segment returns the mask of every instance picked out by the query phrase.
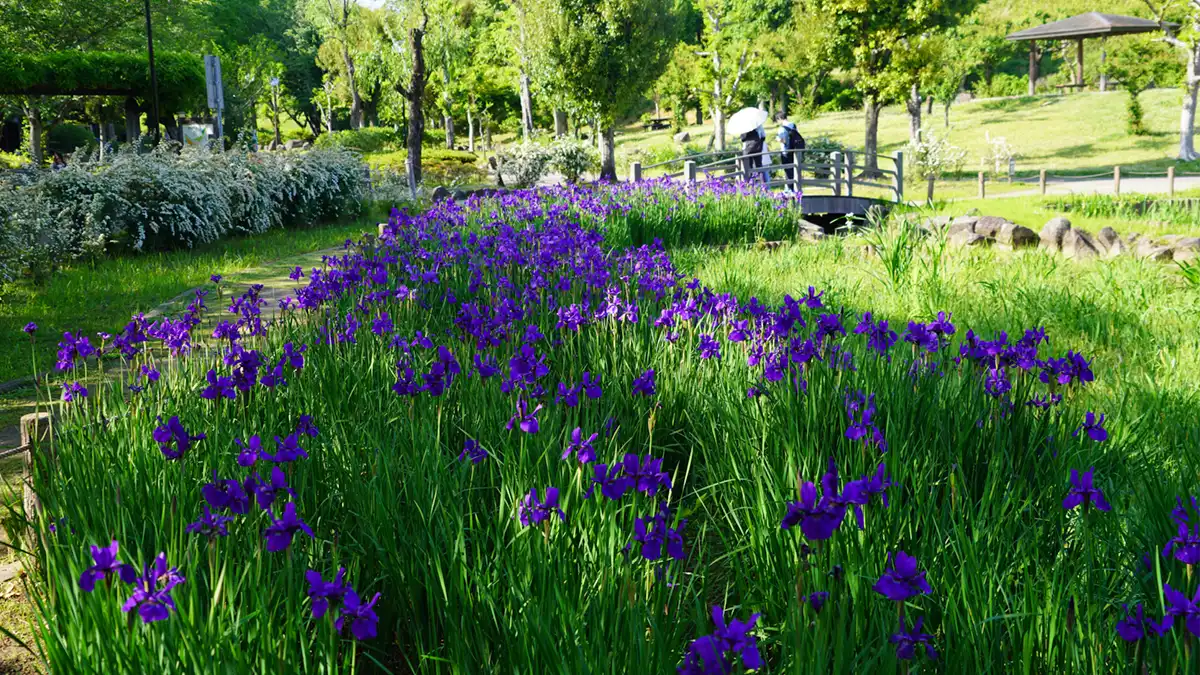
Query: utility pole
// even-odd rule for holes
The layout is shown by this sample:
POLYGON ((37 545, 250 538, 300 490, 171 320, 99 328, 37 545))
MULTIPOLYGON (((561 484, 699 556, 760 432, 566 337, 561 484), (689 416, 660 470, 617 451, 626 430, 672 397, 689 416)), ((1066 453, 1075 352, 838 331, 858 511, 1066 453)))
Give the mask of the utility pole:
POLYGON ((159 108, 156 69, 153 44, 150 0, 145 0, 144 5, 150 79, 151 87, 151 104, 150 117, 148 121, 148 126, 156 143, 159 139, 159 108))

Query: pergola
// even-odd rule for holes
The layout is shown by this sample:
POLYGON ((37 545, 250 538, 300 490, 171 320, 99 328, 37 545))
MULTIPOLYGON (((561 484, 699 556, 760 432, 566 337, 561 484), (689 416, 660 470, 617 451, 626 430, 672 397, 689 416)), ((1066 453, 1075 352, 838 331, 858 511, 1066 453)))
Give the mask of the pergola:
MULTIPOLYGON (((1077 44, 1077 69, 1073 86, 1080 88, 1084 87, 1083 76, 1084 50, 1083 45, 1085 39, 1161 31, 1164 27, 1156 21, 1136 17, 1090 12, 1017 32, 1006 36, 1009 41, 1028 41, 1030 45, 1029 80, 1029 94, 1033 95, 1038 72, 1038 55, 1037 41, 1075 40, 1077 44)), ((1106 89, 1106 79, 1102 72, 1100 85, 1102 91, 1106 89)), ((1167 23, 1167 28, 1178 28, 1178 24, 1167 23)), ((1100 59, 1103 65, 1105 55, 1102 50, 1100 59)))

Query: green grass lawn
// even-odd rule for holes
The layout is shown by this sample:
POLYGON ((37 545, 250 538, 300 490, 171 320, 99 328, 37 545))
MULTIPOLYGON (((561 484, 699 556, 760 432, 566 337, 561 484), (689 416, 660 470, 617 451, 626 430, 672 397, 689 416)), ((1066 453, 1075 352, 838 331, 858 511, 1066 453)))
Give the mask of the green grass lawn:
MULTIPOLYGON (((926 128, 968 152, 964 172, 972 175, 980 169, 980 161, 987 148, 988 138, 1003 138, 1020 153, 1016 167, 1018 174, 1030 174, 1044 168, 1054 173, 1092 173, 1110 169, 1114 165, 1142 169, 1163 169, 1173 162, 1176 147, 1181 93, 1173 88, 1147 91, 1142 96, 1150 136, 1136 137, 1126 133, 1124 111, 1127 98, 1125 92, 1091 93, 983 100, 957 104, 951 108, 948 129, 944 124, 941 107, 935 104, 934 114, 924 117, 926 128)), ((794 120, 806 139, 825 135, 851 147, 862 148, 864 120, 861 110, 823 114, 811 120, 794 120)), ((888 106, 881 115, 879 126, 879 151, 889 153, 902 150, 908 141, 909 121, 904 106, 888 106)), ((627 127, 618 139, 618 152, 626 157, 639 150, 669 149, 674 145, 670 130, 646 132, 639 125, 627 127)), ((712 134, 711 123, 686 127, 693 145, 705 146, 712 134)))
POLYGON ((228 276, 279 259, 339 244, 346 239, 373 230, 379 214, 375 218, 365 217, 354 222, 300 230, 278 230, 255 236, 230 239, 193 249, 110 258, 75 264, 52 275, 43 287, 23 282, 8 289, 0 304, 0 335, 7 336, 0 344, 0 382, 28 375, 32 370, 29 340, 19 331, 30 321, 38 323, 37 346, 37 367, 43 371, 53 367, 57 340, 64 331, 80 331, 93 336, 99 331, 119 330, 133 313, 149 310, 192 288, 207 282, 211 274, 219 273, 228 276))

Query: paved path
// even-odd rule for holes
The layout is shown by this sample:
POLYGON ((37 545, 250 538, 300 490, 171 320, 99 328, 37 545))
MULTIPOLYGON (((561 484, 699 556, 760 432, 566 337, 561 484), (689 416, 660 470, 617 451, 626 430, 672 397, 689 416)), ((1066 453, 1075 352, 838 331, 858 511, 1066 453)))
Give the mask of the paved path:
MULTIPOLYGON (((1109 195, 1113 194, 1114 183, 1111 177, 1074 181, 1047 181, 1047 195, 1086 194, 1100 194, 1109 195)), ((1122 194, 1166 194, 1168 190, 1168 182, 1165 176, 1151 177, 1122 176, 1121 189, 1122 194)), ((1176 192, 1200 188, 1200 176, 1176 176, 1175 183, 1176 192)), ((1037 186, 1030 189, 995 194, 994 198, 1037 196, 1041 194, 1037 186)))

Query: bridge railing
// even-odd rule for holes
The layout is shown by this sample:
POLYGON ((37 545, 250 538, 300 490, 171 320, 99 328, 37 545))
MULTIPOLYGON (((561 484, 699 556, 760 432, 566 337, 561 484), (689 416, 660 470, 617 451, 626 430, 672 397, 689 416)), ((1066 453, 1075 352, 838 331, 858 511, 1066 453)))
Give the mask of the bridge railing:
POLYGON ((855 197, 855 189, 868 188, 882 192, 886 200, 903 202, 904 169, 902 151, 890 155, 851 150, 844 152, 805 149, 801 150, 770 150, 759 153, 743 154, 733 151, 720 151, 680 157, 644 166, 639 162, 631 162, 629 180, 640 181, 647 170, 679 166, 682 171, 668 172, 662 175, 695 183, 698 179, 732 181, 759 181, 767 187, 809 193, 827 190, 835 196, 855 197))

